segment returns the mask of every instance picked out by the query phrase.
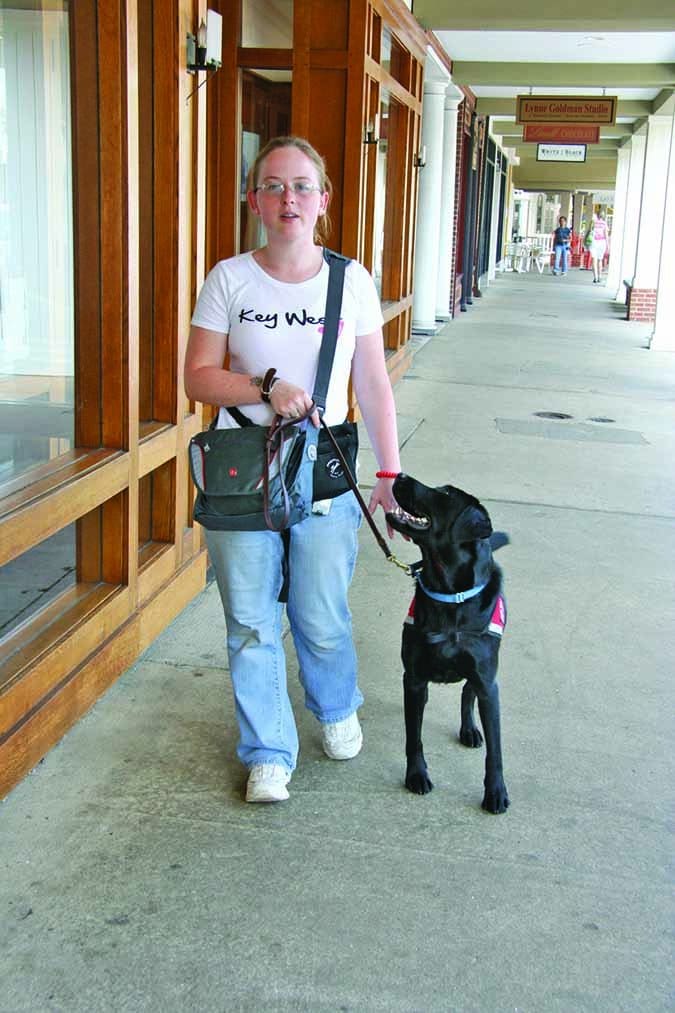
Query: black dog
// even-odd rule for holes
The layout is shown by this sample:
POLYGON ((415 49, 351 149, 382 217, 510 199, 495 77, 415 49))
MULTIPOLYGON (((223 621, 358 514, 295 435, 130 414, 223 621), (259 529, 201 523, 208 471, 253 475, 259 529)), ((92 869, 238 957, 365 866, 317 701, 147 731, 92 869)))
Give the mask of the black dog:
POLYGON ((462 691, 460 741, 468 747, 479 747, 483 741, 474 719, 474 705, 476 698, 486 743, 485 790, 482 807, 492 813, 503 813, 510 804, 502 772, 499 699, 497 680, 498 654, 506 619, 501 570, 494 561, 491 550, 509 542, 506 536, 494 532, 487 511, 475 497, 449 485, 432 489, 404 474, 398 475, 392 488, 402 512, 386 514, 389 524, 420 547, 424 559, 413 568, 418 586, 403 630, 402 647, 407 768, 405 786, 414 793, 425 794, 433 789, 423 752, 421 729, 429 682, 448 683, 466 680, 462 691))

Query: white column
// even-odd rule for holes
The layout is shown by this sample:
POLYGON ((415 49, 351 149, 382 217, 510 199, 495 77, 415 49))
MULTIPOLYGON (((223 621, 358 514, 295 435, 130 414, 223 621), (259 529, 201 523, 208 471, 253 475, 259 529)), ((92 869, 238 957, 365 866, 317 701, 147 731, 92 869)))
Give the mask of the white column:
MULTIPOLYGON (((518 225, 516 235, 523 237, 527 234, 527 229, 529 210, 529 204, 530 196, 529 192, 521 191, 517 198, 520 205, 519 210, 518 225)), ((508 239, 512 239, 510 235, 508 239)))
POLYGON ((453 239, 453 231, 455 204, 457 130, 458 107, 464 98, 463 94, 453 83, 447 85, 444 105, 443 160, 441 189, 440 226, 435 316, 437 320, 448 321, 451 317, 451 283, 452 267, 455 254, 453 239))
POLYGON ((553 217, 553 226, 551 232, 558 227, 558 221, 560 216, 564 216, 567 220, 569 227, 570 223, 569 209, 570 201, 570 194, 568 191, 560 190, 558 194, 559 201, 557 211, 553 217))
POLYGON ((501 161, 503 156, 499 148, 496 154, 496 161, 493 184, 493 191, 491 215, 491 222, 489 234, 488 269, 488 283, 495 278, 497 261, 496 244, 499 222, 504 210, 500 205, 501 187, 501 161))
POLYGON ((575 233, 579 233, 581 226, 581 222, 583 207, 583 195, 579 193, 573 194, 572 211, 569 223, 575 233))
POLYGON ((623 284, 624 279, 632 282, 635 271, 635 263, 637 244, 637 236, 641 209, 646 143, 646 134, 634 134, 631 143, 631 151, 625 216, 624 223, 624 237, 622 249, 619 283, 616 300, 624 303, 625 291, 623 284))
POLYGON ((655 321, 650 346, 652 350, 675 352, 675 244, 672 238, 675 233, 675 113, 671 122, 671 134, 667 173, 666 194, 662 233, 660 267, 659 271, 655 321))
POLYGON ((425 81, 422 117, 422 145, 425 150, 426 160, 424 167, 419 169, 419 180, 413 296, 413 330, 422 333, 436 333, 436 296, 440 231, 439 209, 441 204, 441 189, 443 165, 444 108, 446 81, 425 81))
POLYGON ((573 197, 573 193, 570 191, 564 193, 563 198, 561 214, 562 214, 566 217, 568 226, 571 227, 572 225, 573 197))
POLYGON ((504 240, 506 244, 512 241, 514 206, 515 200, 512 179, 509 175, 509 171, 507 167, 507 178, 506 199, 508 211, 505 227, 504 240))
POLYGON ((666 190, 668 159, 670 148, 671 116, 649 116, 644 175, 643 195, 638 236, 635 274, 633 284, 634 288, 655 290, 658 285, 660 253, 666 190))
POLYGON ((623 246, 631 151, 628 143, 618 150, 614 208, 612 225, 611 244, 607 281, 607 289, 614 292, 617 301, 622 301, 625 293, 620 274, 623 246))

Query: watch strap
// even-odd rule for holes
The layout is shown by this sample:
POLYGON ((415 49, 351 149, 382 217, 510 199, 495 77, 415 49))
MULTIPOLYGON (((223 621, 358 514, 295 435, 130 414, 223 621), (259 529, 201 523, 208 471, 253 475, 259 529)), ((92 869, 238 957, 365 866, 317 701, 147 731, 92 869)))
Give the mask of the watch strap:
POLYGON ((265 373, 260 387, 262 402, 269 404, 270 400, 271 389, 276 381, 276 368, 269 368, 265 373))

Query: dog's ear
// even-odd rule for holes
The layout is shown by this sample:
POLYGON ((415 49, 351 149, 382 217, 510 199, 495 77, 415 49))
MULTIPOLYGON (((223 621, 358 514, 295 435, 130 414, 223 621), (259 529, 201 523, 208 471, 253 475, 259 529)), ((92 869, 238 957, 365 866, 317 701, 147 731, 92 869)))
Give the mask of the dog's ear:
POLYGON ((465 542, 489 538, 493 531, 489 515, 481 504, 467 506, 458 516, 453 527, 453 534, 457 542, 465 542))

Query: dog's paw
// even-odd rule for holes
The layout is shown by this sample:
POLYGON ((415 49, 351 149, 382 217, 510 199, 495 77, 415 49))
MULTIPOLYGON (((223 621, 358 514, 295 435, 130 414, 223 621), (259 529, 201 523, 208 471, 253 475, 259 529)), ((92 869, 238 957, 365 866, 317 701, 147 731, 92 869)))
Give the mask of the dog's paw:
POLYGON ((492 788, 486 788, 482 804, 483 809, 493 814, 500 814, 505 812, 509 806, 509 800, 505 784, 503 782, 492 788))
POLYGON ((430 779, 426 770, 422 771, 414 771, 407 774, 405 782, 407 789, 413 793, 420 795, 428 794, 433 788, 433 784, 430 779))
POLYGON ((478 728, 474 724, 473 726, 467 727, 461 726, 459 735, 460 741, 464 746, 471 748, 477 748, 483 745, 483 738, 478 728))

